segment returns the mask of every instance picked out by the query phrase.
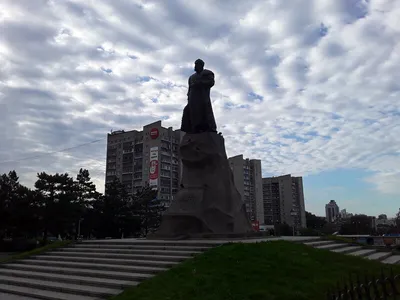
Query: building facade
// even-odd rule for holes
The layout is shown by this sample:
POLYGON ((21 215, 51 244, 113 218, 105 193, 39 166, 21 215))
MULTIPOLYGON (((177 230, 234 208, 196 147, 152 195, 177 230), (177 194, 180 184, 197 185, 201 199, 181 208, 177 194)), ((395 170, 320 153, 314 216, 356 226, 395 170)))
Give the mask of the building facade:
POLYGON ((340 209, 340 218, 343 219, 348 219, 352 217, 353 215, 352 213, 348 213, 346 209, 342 209, 341 211, 340 209))
POLYGON ((264 218, 264 212, 262 198, 262 181, 261 160, 255 159, 244 159, 242 154, 229 158, 229 163, 233 173, 235 186, 238 190, 245 205, 248 216, 251 221, 259 221, 262 225, 264 218))
POLYGON ((340 216, 340 212, 339 207, 335 201, 336 200, 330 200, 330 201, 325 207, 326 214, 326 218, 327 222, 332 223, 336 221, 340 216))
POLYGON ((133 130, 131 131, 115 131, 107 135, 106 179, 106 183, 111 182, 115 176, 120 180, 130 194, 134 193, 145 185, 149 184, 158 190, 158 198, 164 202, 168 207, 178 190, 181 176, 181 164, 179 156, 179 144, 183 136, 183 132, 169 128, 163 128, 160 121, 153 123, 144 126, 142 131, 133 130))
POLYGON ((263 194, 264 221, 265 225, 271 225, 273 226, 285 223, 296 228, 306 228, 306 221, 303 186, 302 177, 293 177, 289 174, 283 176, 262 178, 263 194))

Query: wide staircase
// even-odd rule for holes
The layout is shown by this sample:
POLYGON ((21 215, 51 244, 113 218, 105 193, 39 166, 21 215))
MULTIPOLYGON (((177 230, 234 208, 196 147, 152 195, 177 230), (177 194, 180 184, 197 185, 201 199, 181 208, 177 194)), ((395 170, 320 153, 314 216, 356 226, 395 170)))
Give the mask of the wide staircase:
POLYGON ((354 256, 363 257, 366 259, 372 260, 379 261, 386 264, 400 264, 400 255, 395 255, 390 251, 386 249, 382 248, 382 249, 377 248, 371 249, 365 249, 361 246, 357 246, 344 243, 340 243, 333 241, 329 241, 319 240, 321 241, 306 242, 305 244, 319 249, 323 249, 335 252, 354 256))
MULTIPOLYGON (((156 241, 136 239, 121 239, 117 240, 106 240, 86 241, 63 248, 57 249, 8 264, 0 264, 0 300, 32 300, 36 299, 53 300, 83 300, 106 299, 123 291, 126 287, 133 286, 181 262, 216 246, 229 242, 229 241, 196 240, 176 241, 156 241)), ((280 239, 295 242, 303 243, 309 246, 344 254, 358 256, 388 264, 400 263, 400 255, 394 255, 390 252, 383 252, 376 249, 365 249, 360 246, 321 240, 317 237, 283 237, 270 239, 271 241, 280 239)), ((235 241, 248 243, 264 241, 266 239, 253 239, 255 240, 235 241)))
POLYGON ((119 294, 124 288, 135 285, 148 278, 204 251, 219 244, 214 242, 178 241, 164 241, 130 240, 120 240, 87 241, 51 251, 12 263, 0 265, 0 300, 19 299, 72 300, 83 300, 106 299, 111 296, 119 294))

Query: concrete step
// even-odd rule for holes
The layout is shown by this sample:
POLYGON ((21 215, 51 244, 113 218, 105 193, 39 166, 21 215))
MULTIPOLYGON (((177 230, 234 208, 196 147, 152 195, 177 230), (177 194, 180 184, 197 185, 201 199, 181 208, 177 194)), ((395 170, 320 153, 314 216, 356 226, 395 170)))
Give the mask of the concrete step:
POLYGON ((360 246, 345 246, 347 247, 338 248, 330 250, 333 252, 345 254, 357 251, 363 248, 360 246))
MULTIPOLYGON (((157 255, 178 256, 187 256, 189 255, 194 256, 195 254, 199 254, 203 252, 197 251, 190 251, 192 252, 185 251, 181 251, 153 250, 139 250, 129 249, 128 255, 129 254, 144 255, 157 255)), ((75 248, 60 248, 60 249, 55 251, 55 252, 62 251, 77 251, 78 248, 80 252, 81 251, 97 252, 100 250, 102 250, 102 252, 117 253, 127 253, 125 252, 120 252, 120 249, 116 249, 112 250, 108 249, 99 249, 88 250, 87 247, 84 251, 83 248, 79 248, 73 247, 75 248), (74 249, 72 250, 69 249, 74 249)), ((127 251, 124 249, 122 249, 122 251, 127 251)))
POLYGON ((319 246, 314 247, 318 249, 330 250, 340 248, 346 247, 347 245, 348 244, 338 243, 332 243, 323 245, 319 246))
POLYGON ((7 269, 28 271, 35 272, 44 272, 54 274, 58 274, 78 276, 86 276, 98 278, 102 278, 119 280, 136 281, 141 281, 149 278, 153 276, 153 274, 134 272, 109 271, 89 269, 71 268, 55 266, 48 266, 34 265, 15 263, 10 264, 3 264, 2 267, 7 269))
POLYGON ((374 249, 363 249, 353 252, 349 253, 349 255, 357 256, 362 257, 364 257, 371 254, 376 252, 376 250, 374 249))
POLYGON ((304 243, 305 245, 315 247, 319 246, 335 244, 335 242, 334 241, 318 240, 320 241, 316 241, 308 242, 304 243))
POLYGON ((383 260, 382 259, 382 263, 389 264, 396 264, 400 263, 400 255, 393 255, 383 260))
MULTIPOLYGON (((17 287, 12 285, 6 284, 0 284, 0 292, 13 295, 19 295, 33 298, 37 299, 48 300, 98 300, 98 297, 93 297, 78 295, 67 294, 63 293, 45 290, 33 288, 24 287, 20 286, 17 287)), ((8 300, 8 298, 4 298, 4 300, 8 300)))
POLYGON ((189 252, 196 251, 200 252, 205 251, 213 247, 195 246, 175 246, 153 245, 133 245, 105 244, 107 245, 99 244, 84 244, 80 243, 82 244, 75 244, 71 246, 68 247, 71 248, 89 248, 94 249, 92 248, 113 249, 121 249, 144 250, 153 250, 176 251, 187 251, 189 252))
POLYGON ((0 276, 8 276, 15 277, 36 279, 69 283, 75 284, 79 284, 104 287, 116 289, 123 289, 130 286, 134 286, 138 284, 138 281, 118 280, 107 278, 108 279, 83 276, 65 275, 59 274, 40 272, 35 272, 23 270, 17 270, 4 268, 0 268, 0 276))
POLYGON ((163 240, 129 239, 111 239, 109 240, 86 240, 76 244, 79 245, 89 244, 94 245, 128 245, 133 246, 137 245, 156 246, 192 246, 209 247, 213 247, 221 245, 230 242, 230 240, 185 240, 181 241, 177 240, 163 240))
POLYGON ((35 298, 23 296, 18 295, 8 294, 0 292, 0 299, 9 300, 36 300, 39 298, 35 298))
POLYGON ((139 273, 155 274, 156 273, 167 270, 167 268, 159 267, 135 266, 112 265, 108 264, 83 263, 73 262, 53 261, 49 261, 40 259, 25 259, 17 262, 20 264, 30 265, 59 267, 72 268, 87 269, 91 270, 114 271, 132 272, 139 273))
POLYGON ((98 287, 86 285, 82 285, 41 280, 37 279, 22 278, 0 275, 0 284, 5 284, 15 286, 15 288, 22 287, 35 288, 43 290, 47 290, 57 292, 87 296, 105 298, 121 293, 123 289, 114 289, 102 287, 98 287))
POLYGON ((391 252, 376 252, 376 253, 366 256, 367 259, 380 261, 384 260, 392 255, 391 252))
MULTIPOLYGON (((191 255, 179 256, 157 255, 144 255, 130 254, 110 252, 98 252, 64 251, 51 251, 44 254, 47 256, 52 256, 57 257, 61 256, 70 257, 86 257, 95 258, 95 257, 99 258, 120 259, 144 260, 157 261, 162 261, 179 262, 187 259, 192 257, 191 255)), ((95 250, 100 250, 99 248, 95 250)))
POLYGON ((59 262, 71 262, 97 264, 109 264, 113 265, 134 266, 139 266, 160 267, 167 268, 176 265, 180 261, 173 261, 151 260, 143 260, 121 259, 99 258, 96 257, 60 256, 42 255, 38 255, 29 259, 45 260, 48 262, 52 261, 59 262))
POLYGON ((155 255, 170 256, 178 256, 182 257, 191 256, 202 253, 203 252, 180 252, 179 254, 171 255, 169 251, 157 251, 157 254, 152 254, 152 252, 143 252, 143 250, 123 249, 113 249, 93 248, 61 248, 63 249, 59 249, 52 251, 48 252, 51 253, 64 252, 62 253, 71 252, 83 252, 90 253, 94 252, 96 253, 121 254, 138 255, 143 256, 141 255, 150 256, 155 255))

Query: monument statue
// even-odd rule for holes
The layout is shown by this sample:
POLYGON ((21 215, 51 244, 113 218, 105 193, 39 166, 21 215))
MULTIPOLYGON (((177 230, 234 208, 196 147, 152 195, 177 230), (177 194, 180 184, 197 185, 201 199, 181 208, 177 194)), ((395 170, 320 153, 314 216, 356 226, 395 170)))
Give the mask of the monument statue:
POLYGON ((148 238, 181 238, 230 237, 235 236, 242 237, 254 233, 246 212, 241 196, 234 184, 233 174, 226 153, 223 136, 216 131, 216 124, 211 105, 210 90, 214 83, 214 73, 204 68, 204 62, 198 58, 195 63, 195 73, 189 77, 188 103, 184 109, 181 128, 185 133, 180 144, 180 154, 182 162, 182 179, 179 191, 164 214, 158 231, 148 238))
POLYGON ((204 68, 205 62, 200 59, 196 59, 194 69, 195 73, 189 77, 188 84, 188 102, 183 112, 181 130, 187 133, 216 132, 216 124, 212 108, 210 96, 210 90, 215 84, 213 72, 204 68))

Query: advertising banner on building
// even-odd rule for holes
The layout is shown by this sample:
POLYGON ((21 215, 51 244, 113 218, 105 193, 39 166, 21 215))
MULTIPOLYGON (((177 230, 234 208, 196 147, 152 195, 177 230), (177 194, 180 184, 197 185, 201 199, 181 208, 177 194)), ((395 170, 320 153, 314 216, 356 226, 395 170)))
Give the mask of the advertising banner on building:
POLYGON ((258 232, 259 230, 260 232, 260 225, 259 221, 252 221, 252 226, 254 230, 258 232))
POLYGON ((159 147, 153 147, 151 148, 150 149, 150 160, 149 179, 149 185, 157 187, 158 186, 159 170, 158 148, 159 147))

